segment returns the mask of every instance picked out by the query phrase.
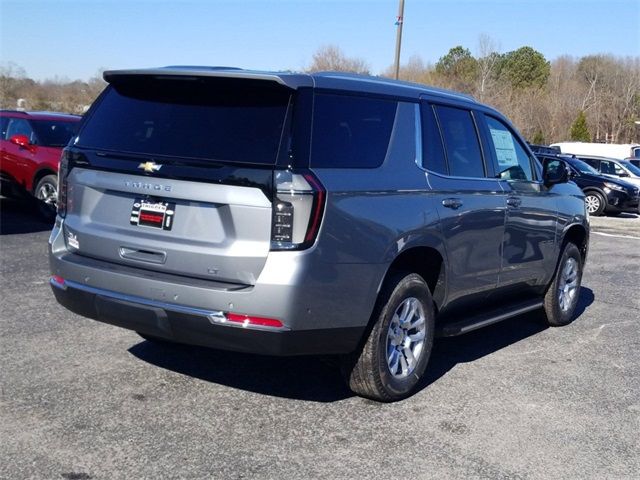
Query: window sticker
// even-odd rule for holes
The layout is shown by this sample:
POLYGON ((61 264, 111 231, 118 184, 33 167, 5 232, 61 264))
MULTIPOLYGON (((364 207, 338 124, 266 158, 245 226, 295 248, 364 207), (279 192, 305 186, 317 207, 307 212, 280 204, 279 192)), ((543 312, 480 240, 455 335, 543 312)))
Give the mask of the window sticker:
POLYGON ((515 147, 511 133, 507 131, 489 128, 492 137, 500 170, 504 170, 514 166, 518 165, 518 160, 515 147))

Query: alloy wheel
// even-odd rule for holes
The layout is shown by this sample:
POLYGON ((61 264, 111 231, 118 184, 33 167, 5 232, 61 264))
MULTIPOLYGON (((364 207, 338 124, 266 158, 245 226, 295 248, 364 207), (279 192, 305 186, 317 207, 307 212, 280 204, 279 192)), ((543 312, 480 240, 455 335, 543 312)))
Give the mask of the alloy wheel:
POLYGON ((38 189, 36 193, 36 198, 41 201, 48 206, 54 209, 57 207, 57 189, 52 183, 44 182, 38 189))
POLYGON ((558 285, 558 298, 560 307, 563 312, 569 311, 573 306, 577 298, 578 284, 578 276, 579 270, 578 262, 573 257, 569 257, 563 267, 561 273, 558 285))
POLYGON ((396 310, 390 322, 387 334, 386 348, 387 354, 387 365, 391 374, 396 378, 405 378, 413 372, 420 359, 424 345, 426 333, 426 319, 422 303, 416 298, 410 297, 403 300, 396 310))
POLYGON ((593 213, 597 211, 600 207, 600 201, 598 197, 594 195, 589 195, 585 197, 585 202, 588 213, 592 214, 593 213))

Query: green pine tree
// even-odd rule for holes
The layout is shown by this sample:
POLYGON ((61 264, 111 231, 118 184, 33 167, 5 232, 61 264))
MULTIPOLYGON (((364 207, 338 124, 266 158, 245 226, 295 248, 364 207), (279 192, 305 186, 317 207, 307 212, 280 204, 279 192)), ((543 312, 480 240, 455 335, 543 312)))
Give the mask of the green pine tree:
POLYGON ((591 138, 587 125, 586 116, 583 111, 580 111, 576 119, 572 125, 570 131, 570 139, 575 141, 590 142, 591 138))
POLYGON ((540 145, 544 145, 546 144, 546 140, 544 134, 541 130, 537 130, 534 135, 532 141, 533 144, 540 145))

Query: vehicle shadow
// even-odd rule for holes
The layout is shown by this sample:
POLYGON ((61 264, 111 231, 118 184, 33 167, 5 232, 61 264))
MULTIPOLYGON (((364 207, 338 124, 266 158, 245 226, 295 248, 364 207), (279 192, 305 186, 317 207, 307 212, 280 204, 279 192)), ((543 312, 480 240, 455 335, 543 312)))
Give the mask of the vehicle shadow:
MULTIPOLYGON (((540 309, 457 337, 441 338, 436 340, 426 374, 417 390, 425 388, 439 379, 458 364, 472 362, 539 333, 549 328, 547 324, 544 311, 540 309)), ((589 288, 581 286, 580 295, 576 309, 574 322, 579 322, 581 316, 594 301, 595 297, 593 291, 589 288)))
MULTIPOLYGON (((148 363, 171 371, 217 384, 271 396, 318 402, 334 402, 354 396, 343 382, 335 360, 316 357, 273 357, 236 353, 197 347, 143 341, 128 349, 131 354, 148 363)), ((437 381, 458 364, 474 361, 534 335, 548 328, 542 311, 536 311, 457 337, 436 339, 426 376, 419 386, 418 391, 437 381)), ((582 286, 576 313, 578 317, 594 302, 593 290, 582 286)))
POLYGON ((0 235, 22 234, 48 231, 52 229, 53 224, 42 219, 38 214, 32 202, 29 198, 20 199, 0 196, 0 235))
POLYGON ((605 213, 605 216, 610 218, 627 219, 635 219, 640 218, 640 214, 636 213, 628 212, 623 212, 616 215, 606 215, 605 213))
POLYGON ((273 357, 229 352, 205 348, 143 341, 131 347, 128 351, 138 358, 151 364, 192 377, 214 383, 265 395, 318 402, 332 402, 345 399, 354 395, 346 386, 342 380, 339 370, 329 362, 316 357, 273 357))

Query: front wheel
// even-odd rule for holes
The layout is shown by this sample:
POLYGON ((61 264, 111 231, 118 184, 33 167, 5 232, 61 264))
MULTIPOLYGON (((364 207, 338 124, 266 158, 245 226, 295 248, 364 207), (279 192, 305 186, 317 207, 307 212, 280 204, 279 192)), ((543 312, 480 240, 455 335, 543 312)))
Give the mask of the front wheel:
POLYGON ((389 402, 399 400, 411 394, 424 373, 431 353, 434 335, 434 307, 432 297, 426 282, 419 274, 403 272, 393 275, 387 280, 379 296, 373 315, 374 324, 365 344, 357 353, 344 361, 342 371, 348 385, 356 394, 379 401, 389 402))
POLYGON ((549 326, 561 326, 569 324, 572 320, 578 301, 581 285, 583 264, 580 252, 576 245, 572 243, 567 243, 564 248, 553 280, 544 298, 544 308, 549 326))
POLYGON ((41 216, 48 221, 53 221, 55 218, 57 210, 57 198, 58 184, 56 175, 51 174, 43 177, 38 183, 34 191, 34 195, 36 199, 38 211, 41 216))
POLYGON ((585 202, 586 208, 589 214, 594 216, 598 216, 602 215, 606 206, 606 201, 600 193, 596 192, 588 192, 585 197, 585 202))

